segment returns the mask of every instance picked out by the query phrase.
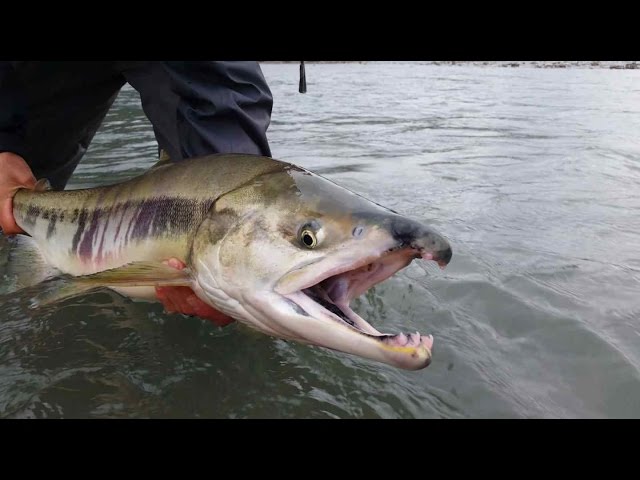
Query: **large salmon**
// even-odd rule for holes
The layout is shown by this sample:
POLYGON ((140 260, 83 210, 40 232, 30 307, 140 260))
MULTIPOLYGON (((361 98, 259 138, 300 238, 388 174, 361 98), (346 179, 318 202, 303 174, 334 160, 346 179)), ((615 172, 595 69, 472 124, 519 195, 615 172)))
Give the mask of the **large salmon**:
POLYGON ((154 286, 179 285, 191 287, 200 299, 233 318, 270 335, 349 353, 408 369, 424 368, 430 363, 433 338, 416 333, 391 335, 379 332, 349 307, 350 301, 403 268, 416 258, 435 261, 443 268, 453 256, 448 241, 433 229, 393 212, 304 169, 266 157, 246 155, 215 155, 156 166, 139 177, 111 186, 62 192, 19 190, 14 199, 14 215, 19 226, 33 238, 46 262, 72 278, 54 294, 60 298, 97 288, 109 287, 129 296, 153 299, 154 286), (188 266, 180 271, 162 264, 167 258, 178 258, 188 266))

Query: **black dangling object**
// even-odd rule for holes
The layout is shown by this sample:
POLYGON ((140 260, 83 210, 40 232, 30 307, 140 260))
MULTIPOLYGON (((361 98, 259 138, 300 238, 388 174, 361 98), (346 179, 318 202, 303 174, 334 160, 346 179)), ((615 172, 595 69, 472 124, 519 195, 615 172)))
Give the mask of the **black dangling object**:
POLYGON ((300 74, 299 89, 299 93, 307 93, 306 78, 304 61, 300 61, 300 74))

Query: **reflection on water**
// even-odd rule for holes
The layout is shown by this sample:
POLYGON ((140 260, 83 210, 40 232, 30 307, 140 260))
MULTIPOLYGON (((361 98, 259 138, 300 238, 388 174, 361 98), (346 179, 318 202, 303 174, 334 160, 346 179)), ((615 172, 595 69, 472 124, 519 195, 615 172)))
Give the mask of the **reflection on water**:
MULTIPOLYGON (((640 188, 640 72, 631 70, 519 69, 459 67, 390 63, 307 65, 308 94, 297 94, 297 65, 266 64, 262 67, 276 97, 270 135, 274 157, 299 164, 403 214, 433 225, 451 240, 455 256, 446 271, 416 263, 356 301, 356 310, 380 329, 434 333, 434 362, 425 370, 410 373, 339 353, 280 341, 235 325, 221 329, 196 319, 165 314, 159 305, 136 303, 107 291, 65 301, 57 308, 33 312, 21 296, 3 297, 0 325, 0 417, 308 417, 312 418, 513 417, 640 417, 640 301, 640 188)), ((140 110, 137 93, 125 87, 68 188, 119 181, 144 171, 156 161, 157 149, 150 125, 140 110)), ((8 247, 0 244, 0 270, 4 277, 1 294, 14 287, 22 269, 7 258, 8 247)))

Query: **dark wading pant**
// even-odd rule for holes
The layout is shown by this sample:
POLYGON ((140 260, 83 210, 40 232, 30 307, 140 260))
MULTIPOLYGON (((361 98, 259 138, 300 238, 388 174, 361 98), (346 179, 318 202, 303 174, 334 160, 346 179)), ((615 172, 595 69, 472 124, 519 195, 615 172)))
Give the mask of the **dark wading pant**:
POLYGON ((10 105, 0 105, 0 133, 0 151, 6 150, 21 154, 30 165, 36 178, 47 178, 55 189, 63 189, 85 152, 122 86, 127 82, 139 92, 144 112, 151 122, 159 145, 174 161, 214 153, 242 153, 271 155, 266 135, 272 109, 272 96, 257 62, 16 62, 10 74, 5 75, 0 98, 11 98, 9 102, 20 106, 20 111, 12 112, 10 105), (2 144, 3 127, 8 132, 20 131, 20 147, 13 148, 2 144), (18 127, 11 125, 11 120, 23 119, 18 127), (12 97, 11 87, 17 93, 12 97))

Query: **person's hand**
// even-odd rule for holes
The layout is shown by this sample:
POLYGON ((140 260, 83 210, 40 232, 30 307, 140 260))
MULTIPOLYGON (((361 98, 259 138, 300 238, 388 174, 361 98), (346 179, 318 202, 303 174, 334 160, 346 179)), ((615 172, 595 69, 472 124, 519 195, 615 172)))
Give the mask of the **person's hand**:
MULTIPOLYGON (((170 313, 181 313, 187 315, 200 317, 208 320, 218 326, 224 326, 234 322, 234 319, 208 305, 198 298, 190 287, 179 286, 177 287, 156 287, 156 295, 158 299, 164 306, 166 311, 170 313)), ((185 264, 182 261, 172 258, 164 263, 174 268, 181 269, 185 268, 185 264)))
POLYGON ((21 188, 33 189, 36 183, 36 180, 29 166, 21 156, 10 152, 0 152, 0 227, 6 236, 25 232, 16 224, 13 214, 13 198, 17 190, 21 188))

